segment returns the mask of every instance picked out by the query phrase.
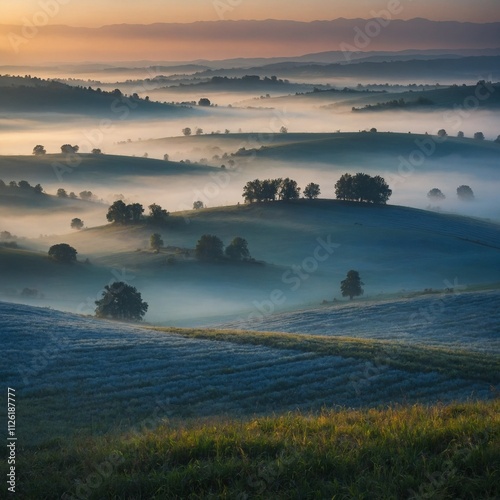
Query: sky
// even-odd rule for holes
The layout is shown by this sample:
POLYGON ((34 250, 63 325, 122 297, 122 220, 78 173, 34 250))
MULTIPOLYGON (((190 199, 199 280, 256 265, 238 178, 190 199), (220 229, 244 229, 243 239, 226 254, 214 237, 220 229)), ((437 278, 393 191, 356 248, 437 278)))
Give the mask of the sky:
POLYGON ((0 24, 23 24, 23 18, 31 19, 44 9, 51 12, 49 24, 67 24, 73 26, 98 26, 123 23, 190 22, 226 19, 230 20, 249 19, 284 19, 305 21, 320 20, 329 20, 341 17, 350 18, 367 18, 376 17, 376 13, 391 7, 398 11, 397 18, 404 19, 422 17, 434 20, 448 20, 482 22, 500 21, 500 0, 187 0, 0 0, 0 24))
MULTIPOLYGON (((424 18, 436 21, 444 20, 482 22, 500 21, 500 0, 142 0, 0 0, 0 66, 84 62, 157 61, 182 61, 244 57, 294 56, 330 50, 340 50, 343 42, 352 46, 356 39, 356 29, 365 30, 366 19, 381 18, 390 20, 424 18), (227 26, 223 29, 212 23, 200 25, 197 21, 213 21, 262 20, 271 19, 308 22, 333 20, 338 18, 357 19, 357 25, 343 31, 319 26, 269 28, 256 32, 255 27, 227 26), (155 23, 182 23, 161 32, 150 25, 155 23), (147 25, 147 29, 136 27, 98 29, 105 25, 147 25)), ((394 50, 436 48, 484 48, 500 46, 500 36, 490 30, 484 38, 466 35, 455 41, 450 40, 445 31, 441 31, 437 40, 415 27, 411 33, 404 28, 394 35, 398 28, 392 26, 370 37, 369 42, 355 45, 362 50, 394 50)))

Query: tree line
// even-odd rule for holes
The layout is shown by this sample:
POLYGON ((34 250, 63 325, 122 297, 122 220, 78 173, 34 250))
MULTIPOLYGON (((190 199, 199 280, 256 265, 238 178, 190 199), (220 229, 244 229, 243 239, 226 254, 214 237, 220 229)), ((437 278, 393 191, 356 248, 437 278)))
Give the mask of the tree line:
MULTIPOLYGON (((244 187, 243 196, 246 203, 275 201, 278 200, 288 201, 298 199, 300 196, 301 189, 295 180, 288 178, 273 179, 261 180, 257 179, 248 182, 244 187)), ((304 190, 304 196, 310 199, 318 198, 320 191, 319 184, 309 183, 304 190)))

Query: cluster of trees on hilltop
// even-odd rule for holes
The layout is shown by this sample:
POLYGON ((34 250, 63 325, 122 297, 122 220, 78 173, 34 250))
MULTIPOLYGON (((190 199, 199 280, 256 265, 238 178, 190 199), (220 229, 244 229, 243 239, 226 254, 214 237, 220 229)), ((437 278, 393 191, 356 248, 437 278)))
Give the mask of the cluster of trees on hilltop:
MULTIPOLYGON (((139 203, 126 204, 121 200, 116 200, 109 208, 106 217, 109 222, 121 224, 135 223, 145 219, 142 214, 145 212, 143 205, 139 203)), ((148 206, 149 214, 146 219, 150 222, 155 223, 162 223, 169 215, 168 211, 164 209, 159 205, 154 203, 148 206)))
POLYGON ((39 183, 35 186, 31 186, 31 185, 28 181, 22 180, 18 182, 12 181, 7 184, 0 178, 0 190, 21 190, 24 192, 30 192, 36 194, 43 194, 43 188, 39 183))
POLYGON ((372 177, 364 173, 358 173, 353 176, 346 172, 335 185, 335 191, 337 199, 349 201, 365 202, 377 204, 385 204, 392 194, 392 190, 381 176, 372 177))
MULTIPOLYGON (((301 189, 295 180, 288 178, 273 179, 261 180, 257 179, 248 182, 244 187, 243 196, 246 203, 261 202, 266 202, 279 200, 288 201, 298 199, 300 195, 301 189)), ((320 192, 319 184, 311 183, 304 189, 304 196, 310 199, 318 198, 320 192)))
MULTIPOLYGON (((78 145, 65 144, 60 147, 62 154, 74 154, 78 153, 80 149, 78 145)), ((44 156, 47 152, 44 146, 39 144, 33 148, 32 154, 36 156, 44 156)), ((95 155, 99 155, 103 154, 101 149, 95 148, 90 152, 95 155)))

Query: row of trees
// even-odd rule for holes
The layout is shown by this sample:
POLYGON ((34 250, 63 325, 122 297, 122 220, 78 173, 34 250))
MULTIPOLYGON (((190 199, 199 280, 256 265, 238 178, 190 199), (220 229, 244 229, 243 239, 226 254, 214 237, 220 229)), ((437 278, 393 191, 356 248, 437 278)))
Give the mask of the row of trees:
MULTIPOLYGON (((243 196, 246 203, 260 202, 281 200, 288 201, 299 198, 301 189, 295 180, 289 178, 272 179, 262 180, 257 179, 247 182, 243 191, 243 196)), ((304 190, 304 195, 306 198, 313 199, 318 197, 320 193, 320 189, 319 184, 309 183, 304 190)))
POLYGON ((377 204, 386 204, 393 192, 382 177, 378 176, 373 177, 364 173, 358 173, 353 176, 347 172, 339 179, 335 185, 335 192, 337 199, 349 201, 365 202, 377 204))
MULTIPOLYGON (((62 154, 74 154, 78 153, 79 149, 78 145, 65 144, 60 147, 62 154)), ((39 156, 47 154, 46 148, 42 145, 36 145, 33 149, 32 155, 39 156)), ((102 150, 98 148, 94 148, 91 152, 93 154, 102 154, 102 150)))
MULTIPOLYGON (((144 208, 142 204, 136 203, 126 205, 122 200, 116 200, 109 208, 106 217, 109 222, 124 224, 138 222, 143 219, 144 208)), ((154 203, 148 206, 149 211, 148 220, 154 223, 162 223, 169 215, 168 211, 164 209, 159 205, 154 203)))
MULTIPOLYGON (((456 192, 459 199, 465 201, 475 200, 474 191, 467 185, 462 185, 457 188, 456 192)), ((427 196, 430 200, 435 201, 441 201, 447 198, 441 190, 437 188, 433 188, 428 192, 427 196)))
POLYGON ((14 181, 10 181, 7 185, 1 178, 0 181, 0 190, 9 189, 19 189, 25 192, 29 192, 30 191, 36 194, 43 194, 43 187, 39 184, 32 186, 28 181, 22 180, 18 182, 14 181))
MULTIPOLYGON (((382 177, 378 176, 372 177, 368 174, 360 173, 353 175, 346 173, 336 182, 335 191, 337 199, 380 204, 385 204, 392 194, 392 191, 382 177)), ((243 196, 246 203, 276 201, 277 199, 287 201, 294 200, 299 198, 301 189, 293 179, 287 178, 280 178, 263 180, 257 179, 248 182, 244 187, 243 196)), ((319 184, 309 183, 304 190, 304 197, 310 199, 316 199, 321 193, 319 184)))

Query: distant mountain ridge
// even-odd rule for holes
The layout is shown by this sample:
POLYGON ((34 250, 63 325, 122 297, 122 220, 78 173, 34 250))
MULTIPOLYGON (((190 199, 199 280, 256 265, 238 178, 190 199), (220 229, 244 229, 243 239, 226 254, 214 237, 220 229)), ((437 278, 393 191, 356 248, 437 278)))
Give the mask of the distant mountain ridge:
MULTIPOLYGON (((185 24, 173 23, 159 23, 147 25, 133 24, 121 24, 104 26, 97 28, 50 25, 38 28, 37 42, 38 50, 56 39, 70 41, 85 48, 86 60, 120 60, 116 54, 126 54, 132 60, 143 59, 147 47, 148 57, 153 59, 168 58, 175 60, 193 59, 188 54, 202 59, 218 57, 226 59, 244 54, 249 57, 276 56, 282 54, 286 56, 332 50, 342 51, 426 49, 437 47, 444 49, 481 49, 499 46, 500 22, 486 23, 466 23, 451 21, 432 21, 425 19, 397 20, 387 21, 360 19, 342 19, 307 22, 274 20, 206 21, 185 24), (123 41, 127 50, 110 47, 109 40, 123 41), (379 29, 373 30, 374 23, 378 23, 379 29), (103 54, 102 45, 109 47, 103 54), (97 50, 98 42, 101 50, 97 50), (376 36, 370 35, 376 31, 376 36)), ((11 48, 8 37, 9 33, 22 34, 22 26, 0 25, 0 54, 11 48)), ((75 59, 75 50, 62 45, 55 50, 52 44, 51 60, 75 59)), ((24 51, 32 50, 29 45, 22 45, 24 51)))

